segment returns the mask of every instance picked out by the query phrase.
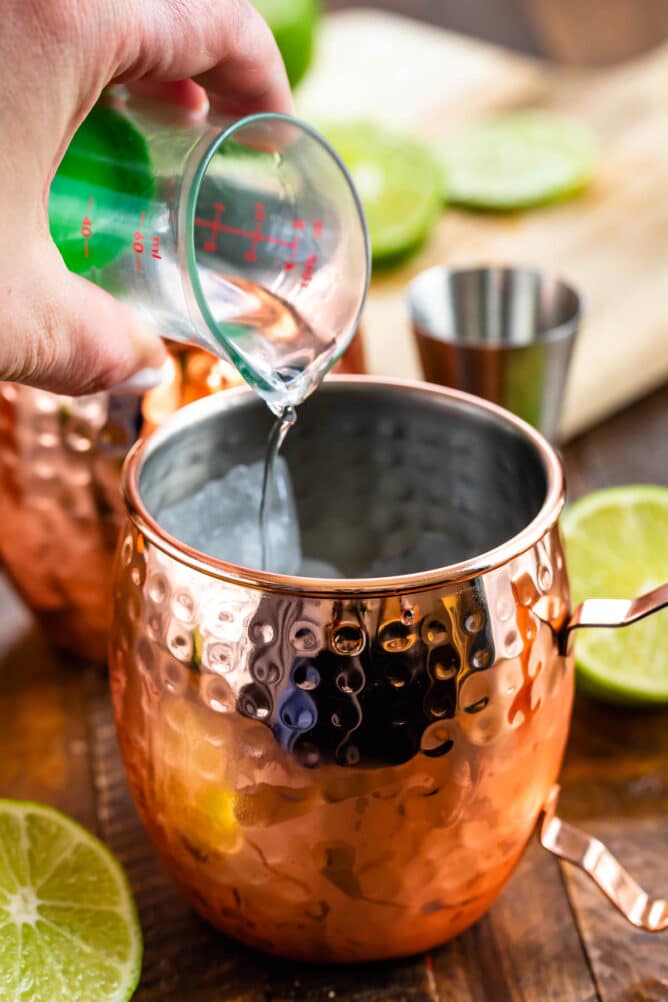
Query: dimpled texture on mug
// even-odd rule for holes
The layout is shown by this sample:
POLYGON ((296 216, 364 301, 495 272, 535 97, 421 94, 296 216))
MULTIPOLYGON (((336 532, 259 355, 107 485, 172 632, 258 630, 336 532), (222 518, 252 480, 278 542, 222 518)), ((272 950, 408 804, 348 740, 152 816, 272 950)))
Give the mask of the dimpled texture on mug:
POLYGON ((114 548, 123 519, 123 505, 119 490, 121 462, 137 436, 135 397, 111 405, 108 393, 79 397, 59 396, 29 387, 0 383, 0 555, 18 591, 38 616, 50 640, 80 655, 102 660, 105 656, 110 616, 109 586, 114 548))
POLYGON ((473 581, 396 597, 368 597, 346 601, 265 593, 201 575, 164 554, 128 524, 119 553, 111 668, 115 711, 123 757, 139 811, 166 864, 197 908, 221 929, 263 950, 310 960, 354 961, 411 953, 431 947, 467 927, 489 907, 515 866, 559 769, 569 723, 573 683, 572 661, 559 656, 546 608, 555 621, 568 609, 567 582, 556 528, 523 555, 473 581))

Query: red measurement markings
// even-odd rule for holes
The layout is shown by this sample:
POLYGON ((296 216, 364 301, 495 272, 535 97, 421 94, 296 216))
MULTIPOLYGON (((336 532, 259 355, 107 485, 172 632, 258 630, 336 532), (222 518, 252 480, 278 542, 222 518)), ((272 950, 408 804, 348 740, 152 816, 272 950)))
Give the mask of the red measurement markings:
POLYGON ((159 252, 160 248, 160 236, 154 235, 152 239, 152 250, 151 254, 152 258, 157 260, 161 260, 163 258, 159 252))
POLYGON ((309 285, 312 279, 318 260, 317 255, 311 254, 305 259, 304 268, 300 285, 304 287, 309 285))
POLYGON ((295 236, 292 243, 290 259, 285 264, 285 271, 292 271, 296 266, 296 260, 300 242, 305 226, 305 221, 297 219, 293 221, 293 227, 295 231, 295 236))
POLYGON ((85 258, 89 258, 89 240, 92 235, 92 220, 89 215, 91 211, 93 203, 93 197, 91 196, 88 201, 86 214, 83 218, 80 230, 81 235, 84 241, 83 245, 85 258))
POLYGON ((210 220, 199 217, 195 217, 195 226, 211 231, 211 235, 202 245, 203 251, 214 252, 217 248, 216 240, 219 233, 223 233, 251 240, 251 247, 247 253, 257 253, 257 247, 261 242, 293 249, 295 240, 287 240, 267 234, 261 233, 261 225, 265 221, 264 206, 261 211, 257 208, 262 204, 257 202, 255 220, 256 226, 254 231, 226 225, 220 221, 225 208, 222 204, 214 204, 214 218, 210 220))
POLYGON ((266 219, 265 210, 263 203, 257 201, 255 209, 255 220, 256 224, 253 238, 251 248, 246 252, 244 256, 247 261, 252 262, 257 261, 257 250, 258 244, 262 238, 262 226, 266 219))
MULTIPOLYGON (((318 254, 312 253, 305 259, 300 286, 307 287, 310 283, 317 266, 318 260, 318 254)), ((311 226, 311 230, 313 237, 317 239, 322 236, 323 228, 323 224, 322 220, 315 220, 311 226)))
MULTIPOLYGON (((262 228, 266 220, 266 211, 263 203, 257 202, 255 208, 255 229, 251 230, 227 225, 221 221, 226 207, 219 203, 214 204, 214 219, 195 218, 195 226, 209 231, 209 235, 202 245, 202 249, 207 252, 216 252, 218 234, 227 234, 249 240, 250 246, 243 256, 250 262, 256 261, 259 243, 265 243, 287 248, 290 252, 289 258, 284 264, 285 271, 293 271, 297 266, 297 260, 301 240, 307 227, 306 221, 299 219, 294 220, 292 224, 294 235, 292 241, 263 233, 262 228)), ((311 281, 318 262, 318 254, 311 254, 305 259, 301 282, 301 286, 307 286, 311 281)), ((316 220, 311 225, 311 231, 314 238, 321 238, 323 231, 323 220, 316 220)))
POLYGON ((141 270, 141 256, 144 252, 144 236, 142 232, 145 216, 145 212, 142 212, 140 218, 139 225, 139 229, 135 232, 132 247, 136 257, 136 269, 139 273, 141 270))
POLYGON ((214 203, 214 220, 208 221, 196 218, 194 224, 202 227, 211 227, 211 236, 203 243, 203 251, 211 253, 216 252, 216 242, 217 234, 222 226, 221 221, 221 217, 225 210, 225 205, 218 203, 214 203))

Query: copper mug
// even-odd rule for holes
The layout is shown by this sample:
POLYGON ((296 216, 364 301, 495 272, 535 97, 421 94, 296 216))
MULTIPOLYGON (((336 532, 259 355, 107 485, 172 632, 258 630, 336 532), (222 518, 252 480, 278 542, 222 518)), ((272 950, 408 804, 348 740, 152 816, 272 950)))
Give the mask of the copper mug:
POLYGON ((108 642, 112 562, 124 511, 120 490, 120 471, 127 452, 140 436, 156 427, 182 404, 242 381, 233 366, 200 350, 173 346, 161 385, 142 396, 102 392, 82 397, 63 396, 19 384, 0 383, 0 561, 20 595, 35 614, 51 644, 81 658, 104 661, 108 642))
MULTIPOLYGON (((137 439, 159 426, 164 419, 184 404, 242 383, 241 377, 231 364, 200 349, 171 344, 162 384, 141 397, 104 392, 78 398, 62 396, 25 386, 0 382, 0 560, 20 595, 36 615, 50 643, 81 658, 104 661, 109 633, 112 560, 124 514, 120 488, 120 471, 125 456, 137 439)), ((365 372, 364 346, 359 331, 335 368, 340 372, 365 372)))
POLYGON ((264 407, 248 393, 233 391, 185 407, 129 454, 122 481, 129 515, 117 550, 110 666, 116 725, 126 771, 140 815, 167 868, 198 910, 223 931, 267 952, 313 961, 349 962, 412 954, 443 942, 469 926, 488 909, 512 873, 537 823, 544 846, 585 869, 630 921, 648 930, 668 927, 668 904, 649 900, 601 844, 556 818, 557 779, 569 730, 575 671, 568 638, 577 626, 622 625, 668 602, 666 587, 634 602, 587 601, 572 613, 558 521, 564 500, 564 474, 558 455, 539 433, 495 405, 444 387, 360 377, 331 380, 306 402, 284 448, 299 503, 305 554, 335 563, 347 576, 342 580, 291 578, 229 565, 191 549, 161 529, 157 513, 232 465, 261 457, 270 421, 264 407))

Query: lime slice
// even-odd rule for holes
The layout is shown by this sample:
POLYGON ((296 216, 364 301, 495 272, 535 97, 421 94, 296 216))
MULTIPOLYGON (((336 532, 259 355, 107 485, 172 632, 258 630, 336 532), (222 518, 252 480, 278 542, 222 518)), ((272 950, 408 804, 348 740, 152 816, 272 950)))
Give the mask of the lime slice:
POLYGON ((133 232, 140 227, 142 215, 149 207, 155 184, 148 150, 145 140, 124 115, 110 107, 98 105, 90 113, 76 132, 52 181, 49 199, 49 219, 51 235, 70 271, 84 275, 95 269, 102 269, 130 246, 133 232))
POLYGON ((348 125, 325 125, 323 131, 338 152, 350 171, 366 215, 374 263, 387 263, 406 254, 422 243, 437 218, 442 202, 442 183, 439 167, 429 149, 416 140, 403 134, 390 132, 372 124, 357 123, 348 125))
POLYGON ((55 810, 37 804, 0 800, 0 998, 25 1002, 113 1002, 130 999, 137 984, 141 968, 142 940, 134 903, 121 866, 98 839, 55 810))
MULTIPOLYGON (((651 590, 668 579, 668 488, 639 485, 600 490, 583 497, 567 509, 563 521, 573 602, 577 604, 586 598, 633 598, 651 590)), ((664 610, 626 628, 577 630, 575 648, 580 683, 584 689, 608 700, 641 703, 668 702, 668 649, 665 640, 668 623, 668 611, 664 610)))
POLYGON ((305 75, 309 68, 313 57, 315 37, 320 9, 319 0, 253 0, 254 5, 262 15, 271 29, 284 61, 290 84, 294 89, 305 75))
POLYGON ((596 145, 592 132, 584 123, 544 112, 524 111, 497 117, 467 129, 441 146, 439 150, 444 172, 444 182, 451 202, 481 210, 509 211, 522 209, 565 198, 582 190, 591 179, 596 159, 596 145))

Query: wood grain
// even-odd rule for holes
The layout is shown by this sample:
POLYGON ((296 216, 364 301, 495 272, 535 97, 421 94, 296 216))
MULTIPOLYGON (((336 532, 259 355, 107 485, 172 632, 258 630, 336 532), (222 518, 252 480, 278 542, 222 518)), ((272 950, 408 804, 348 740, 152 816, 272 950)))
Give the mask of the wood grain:
MULTIPOLYGON (((134 812, 117 754, 104 670, 64 663, 49 651, 28 614, 4 582, 0 591, 0 794, 52 802, 102 834, 126 866, 137 897, 146 941, 144 972, 138 1002, 240 1000, 247 1002, 371 1002, 470 1002, 503 1002, 507 999, 632 1002, 668 1000, 665 938, 633 932, 575 869, 563 866, 570 906, 555 863, 534 844, 496 905, 473 930, 425 958, 348 970, 301 967, 264 958, 218 935, 195 915, 161 868, 134 812)), ((668 714, 664 710, 646 714, 578 699, 570 744, 563 772, 561 808, 564 816, 608 840, 623 861, 652 887, 668 890, 665 819, 668 811, 668 714)), ((664 389, 574 442, 564 452, 572 494, 598 486, 634 479, 668 483, 668 389, 664 389)))
POLYGON ((530 845, 510 883, 487 915, 464 935, 434 953, 433 963, 437 1002, 476 1002, 482 998, 502 1002, 520 999, 529 1002, 551 1002, 596 1000, 598 996, 592 982, 587 962, 565 895, 558 865, 534 840, 530 845))
MULTIPOLYGON (((631 928, 622 917, 616 914, 607 914, 600 908, 600 896, 587 878, 580 872, 571 868, 566 871, 566 880, 599 993, 604 1002, 665 1002, 668 998, 668 949, 657 943, 658 934, 647 933, 631 928)), ((634 874, 640 883, 658 893, 668 894, 668 871, 666 865, 666 822, 665 815, 630 822, 625 818, 598 822, 589 826, 594 834, 603 840, 634 874)))
POLYGON ((32 618, 14 594, 5 578, 0 576, 0 796, 35 800, 50 804, 72 815, 95 831, 97 826, 89 753, 87 714, 81 683, 82 665, 66 663, 50 650, 32 618))

